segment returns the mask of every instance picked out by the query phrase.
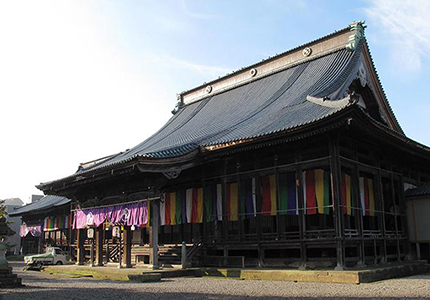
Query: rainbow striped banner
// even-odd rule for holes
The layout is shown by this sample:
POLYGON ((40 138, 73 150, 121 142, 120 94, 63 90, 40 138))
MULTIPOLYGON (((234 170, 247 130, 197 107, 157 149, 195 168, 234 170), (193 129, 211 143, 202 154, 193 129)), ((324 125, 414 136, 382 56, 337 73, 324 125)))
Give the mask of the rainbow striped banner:
POLYGON ((228 221, 237 221, 238 219, 238 186, 237 182, 232 182, 234 183, 228 183, 227 186, 227 213, 228 221))
POLYGON ((313 214, 329 214, 330 196, 330 179, 329 172, 325 171, 321 169, 311 170, 303 171, 303 181, 304 203, 304 207, 306 207, 305 213, 310 215, 313 214))
POLYGON ((161 201, 160 206, 160 225, 176 225, 188 223, 203 223, 203 188, 192 188, 194 189, 181 190, 177 192, 164 193, 164 201, 161 201))
POLYGON ((201 188, 193 188, 192 197, 192 206, 191 223, 202 223, 203 221, 203 189, 201 188))
POLYGON ((277 213, 277 208, 276 185, 276 179, 275 175, 269 175, 261 177, 262 199, 262 211, 263 215, 268 216, 275 216, 277 213))
POLYGON ((280 198, 279 209, 280 209, 279 214, 282 215, 298 215, 298 192, 296 182, 296 177, 295 173, 291 172, 292 173, 279 173, 279 181, 280 189, 279 194, 280 198))
POLYGON ((43 231, 53 231, 62 229, 66 229, 70 228, 71 224, 71 216, 69 215, 61 215, 63 216, 50 217, 46 217, 44 220, 43 227, 43 231))
POLYGON ((255 178, 248 178, 250 179, 245 179, 240 182, 239 205, 240 210, 239 213, 241 219, 248 218, 256 217, 256 199, 255 182, 255 178))
POLYGON ((204 207, 205 221, 210 222, 220 220, 222 220, 222 187, 220 183, 216 185, 209 185, 204 188, 204 207))
POLYGON ((341 185, 342 191, 341 195, 343 208, 343 213, 347 215, 351 215, 354 216, 356 211, 352 208, 355 208, 357 204, 355 190, 356 192, 355 184, 350 175, 343 173, 341 175, 341 185))
POLYGON ((361 177, 359 178, 360 190, 360 195, 361 205, 363 216, 375 216, 375 204, 374 187, 373 180, 369 178, 365 177, 361 177))

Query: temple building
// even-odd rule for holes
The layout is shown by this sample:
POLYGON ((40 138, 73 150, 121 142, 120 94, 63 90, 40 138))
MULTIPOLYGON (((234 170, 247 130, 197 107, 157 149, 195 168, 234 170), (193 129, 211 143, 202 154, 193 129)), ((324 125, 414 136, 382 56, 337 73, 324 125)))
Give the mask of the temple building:
POLYGON ((22 219, 19 230, 19 234, 21 238, 21 253, 25 255, 28 254, 43 253, 46 247, 54 246, 58 247, 67 252, 71 251, 71 244, 73 232, 71 226, 71 200, 64 197, 47 195, 29 204, 20 207, 9 213, 10 217, 21 217, 22 219))
POLYGON ((379 80, 364 33, 365 25, 361 22, 353 22, 346 28, 179 94, 171 119, 158 131, 140 144, 123 152, 82 164, 75 174, 37 186, 45 193, 72 199, 78 263, 85 263, 88 228, 94 229, 96 264, 116 261, 128 266, 141 263, 156 266, 177 262, 180 245, 185 242, 189 263, 209 266, 320 267, 341 269, 350 267, 400 261, 410 258, 404 191, 409 187, 417 187, 430 180, 430 148, 410 139, 405 135, 390 106, 379 80))

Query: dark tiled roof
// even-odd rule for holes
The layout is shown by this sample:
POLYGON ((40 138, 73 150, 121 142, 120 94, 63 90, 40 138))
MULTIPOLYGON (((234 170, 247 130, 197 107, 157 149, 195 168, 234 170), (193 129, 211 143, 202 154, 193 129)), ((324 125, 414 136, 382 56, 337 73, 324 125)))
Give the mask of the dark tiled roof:
POLYGON ((29 213, 44 210, 55 207, 58 207, 66 204, 71 202, 71 200, 67 198, 58 196, 48 195, 42 198, 36 202, 23 206, 9 213, 10 216, 17 216, 22 215, 26 213, 29 213))
POLYGON ((419 187, 411 189, 408 189, 405 193, 406 196, 408 197, 415 196, 419 196, 430 195, 430 182, 419 187))
POLYGON ((82 170, 83 172, 129 161, 136 157, 159 158, 169 158, 183 155, 204 146, 217 145, 229 142, 255 138, 301 126, 329 116, 345 108, 348 104, 339 107, 326 107, 307 100, 307 96, 320 97, 328 97, 333 100, 345 97, 347 89, 351 82, 356 76, 361 47, 355 51, 343 49, 292 67, 280 72, 224 92, 184 106, 157 132, 142 143, 101 163, 82 170))

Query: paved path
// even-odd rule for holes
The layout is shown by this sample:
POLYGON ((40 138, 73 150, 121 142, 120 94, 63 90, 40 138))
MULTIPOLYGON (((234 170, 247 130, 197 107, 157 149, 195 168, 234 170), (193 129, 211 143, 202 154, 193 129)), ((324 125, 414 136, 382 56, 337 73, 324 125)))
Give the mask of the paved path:
POLYGON ((278 299, 287 297, 295 299, 328 299, 337 298, 360 299, 382 298, 389 299, 419 299, 430 298, 430 274, 390 280, 369 284, 354 285, 348 284, 299 283, 276 281, 263 281, 205 278, 189 278, 165 279, 161 282, 155 283, 136 283, 107 281, 90 278, 75 278, 64 275, 52 275, 31 271, 23 272, 21 266, 15 264, 15 272, 23 278, 23 282, 26 286, 18 289, 0 290, 0 300, 25 299, 35 300, 42 299, 56 300, 71 299, 116 299, 202 299, 278 299))

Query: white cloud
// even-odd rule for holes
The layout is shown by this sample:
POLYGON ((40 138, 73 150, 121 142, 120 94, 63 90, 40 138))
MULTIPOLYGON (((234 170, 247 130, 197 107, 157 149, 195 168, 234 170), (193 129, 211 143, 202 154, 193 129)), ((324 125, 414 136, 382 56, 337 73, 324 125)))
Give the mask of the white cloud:
POLYGON ((430 10, 430 1, 426 0, 377 0, 369 2, 369 6, 364 10, 370 21, 375 26, 382 27, 382 34, 378 34, 374 39, 378 42, 383 43, 392 49, 392 59, 396 66, 405 71, 415 73, 421 71, 422 59, 429 59, 430 43, 430 23, 428 21, 430 10))

